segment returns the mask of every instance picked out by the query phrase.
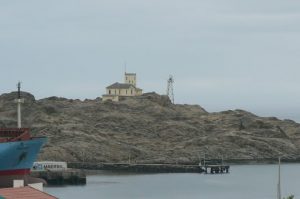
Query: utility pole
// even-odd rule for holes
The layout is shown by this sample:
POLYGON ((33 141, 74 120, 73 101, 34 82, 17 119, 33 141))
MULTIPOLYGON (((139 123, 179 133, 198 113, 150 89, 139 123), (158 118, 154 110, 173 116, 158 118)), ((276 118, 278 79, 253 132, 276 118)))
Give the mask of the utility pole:
POLYGON ((277 193, 277 199, 281 199, 281 159, 279 156, 278 161, 278 178, 277 193))

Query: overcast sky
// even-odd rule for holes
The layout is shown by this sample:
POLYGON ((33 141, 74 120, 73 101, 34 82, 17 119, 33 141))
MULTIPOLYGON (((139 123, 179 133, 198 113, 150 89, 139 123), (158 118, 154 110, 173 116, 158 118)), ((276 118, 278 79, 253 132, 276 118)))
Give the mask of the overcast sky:
POLYGON ((105 87, 117 81, 123 82, 124 62, 127 61, 127 71, 138 73, 138 85, 146 92, 154 91, 161 94, 165 94, 169 73, 175 77, 174 91, 176 103, 198 104, 210 111, 220 111, 230 109, 244 109, 262 116, 276 116, 280 118, 289 118, 300 122, 300 1, 294 0, 132 0, 53 0, 49 1, 37 0, 18 1, 14 0, 0 0, 0 94, 13 91, 18 80, 22 81, 24 90, 31 92, 38 99, 55 95, 70 98, 95 98, 105 93, 105 87))

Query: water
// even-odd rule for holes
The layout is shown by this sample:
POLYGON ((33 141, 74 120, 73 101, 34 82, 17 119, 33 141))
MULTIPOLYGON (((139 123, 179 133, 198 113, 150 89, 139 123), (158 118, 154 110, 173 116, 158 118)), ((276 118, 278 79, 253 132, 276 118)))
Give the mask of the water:
MULTIPOLYGON (((95 175, 90 175, 87 179, 87 185, 83 186, 47 187, 45 191, 62 199, 153 199, 206 199, 276 199, 276 192, 278 169, 277 165, 250 165, 248 166, 231 166, 231 174, 215 175, 193 174, 114 174, 105 172, 95 175)), ((295 199, 300 198, 300 164, 284 164, 281 169, 282 173, 282 196, 286 196, 291 194, 295 195, 295 199)))

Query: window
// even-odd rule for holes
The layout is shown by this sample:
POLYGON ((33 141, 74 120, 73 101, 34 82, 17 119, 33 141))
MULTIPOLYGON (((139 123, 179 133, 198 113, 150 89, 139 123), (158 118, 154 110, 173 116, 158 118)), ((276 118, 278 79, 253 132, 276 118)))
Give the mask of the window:
POLYGON ((133 94, 133 90, 131 90, 131 94, 133 94))
POLYGON ((109 90, 109 94, 111 94, 111 90, 109 90))
POLYGON ((127 95, 127 91, 126 89, 126 93, 127 95))

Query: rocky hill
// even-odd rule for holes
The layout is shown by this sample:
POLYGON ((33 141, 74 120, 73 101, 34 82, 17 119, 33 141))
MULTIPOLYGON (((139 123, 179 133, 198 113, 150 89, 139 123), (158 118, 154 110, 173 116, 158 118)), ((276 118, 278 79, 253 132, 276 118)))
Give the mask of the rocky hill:
MULTIPOLYGON (((296 159, 300 157, 300 124, 290 120, 280 120, 274 117, 264 118, 242 110, 232 110, 210 114, 198 105, 173 105, 167 97, 158 95, 154 93, 148 93, 138 97, 128 98, 118 102, 103 102, 99 99, 85 101, 53 97, 37 100, 29 92, 21 94, 25 99, 25 103, 22 108, 23 126, 30 127, 33 135, 40 136, 48 136, 48 141, 41 153, 39 159, 44 160, 60 160, 74 162, 127 162, 129 158, 132 162, 155 163, 186 163, 197 162, 205 153, 207 158, 218 158, 222 156, 226 159, 238 159, 275 158, 280 155, 290 159, 296 159)), ((16 127, 16 105, 13 100, 17 97, 15 92, 7 94, 1 94, 0 99, 0 127, 16 127)))

